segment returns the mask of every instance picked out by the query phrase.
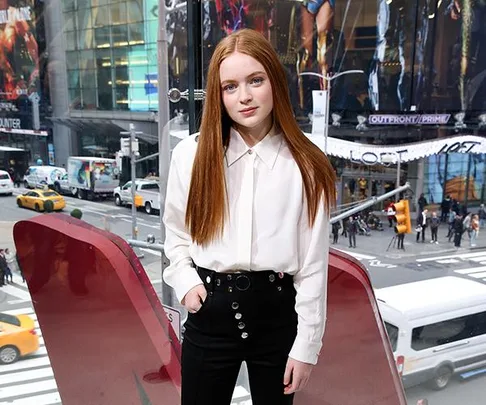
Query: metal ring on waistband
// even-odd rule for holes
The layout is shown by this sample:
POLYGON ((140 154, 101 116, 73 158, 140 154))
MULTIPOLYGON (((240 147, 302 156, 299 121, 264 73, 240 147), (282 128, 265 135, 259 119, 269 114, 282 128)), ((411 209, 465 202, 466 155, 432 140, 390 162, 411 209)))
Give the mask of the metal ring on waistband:
POLYGON ((240 291, 245 291, 249 289, 251 284, 250 279, 247 275, 238 275, 235 280, 235 287, 240 291))

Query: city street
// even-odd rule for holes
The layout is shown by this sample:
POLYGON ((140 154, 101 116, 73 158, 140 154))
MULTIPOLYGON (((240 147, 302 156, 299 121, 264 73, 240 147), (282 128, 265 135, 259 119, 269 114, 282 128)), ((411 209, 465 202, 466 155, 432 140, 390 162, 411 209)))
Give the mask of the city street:
MULTIPOLYGON (((414 281, 450 275, 477 280, 486 283, 486 235, 480 234, 477 248, 471 250, 468 246, 468 240, 463 240, 463 248, 457 249, 445 239, 446 230, 445 226, 439 232, 440 244, 415 243, 415 235, 407 235, 405 242, 405 251, 399 251, 391 245, 387 252, 387 248, 393 236, 392 230, 387 228, 382 232, 373 231, 371 236, 357 236, 357 249, 348 248, 347 240, 341 236, 338 244, 332 246, 357 258, 368 270, 374 287, 379 288, 414 281)), ((37 332, 41 338, 41 348, 37 353, 8 366, 0 366, 0 404, 23 405, 48 405, 61 403, 46 348, 42 339, 42 332, 39 328, 27 288, 18 274, 14 274, 14 284, 0 288, 0 312, 11 314, 28 314, 36 320, 37 332)), ((83 220, 102 229, 106 229, 126 239, 131 237, 131 224, 130 209, 126 207, 117 207, 112 201, 94 202, 65 197, 68 206, 64 211, 67 216, 75 208, 79 208, 83 213, 83 220)), ((416 405, 419 399, 427 398, 430 405, 455 405, 460 402, 470 405, 480 405, 477 398, 482 398, 486 377, 481 377, 465 382, 453 381, 449 387, 437 393, 421 386, 407 390, 408 405, 416 405)), ((12 226, 19 220, 31 218, 39 214, 35 212, 17 207, 14 197, 0 197, 0 247, 14 247, 12 239, 12 226)), ((161 276, 160 253, 142 249, 144 256, 141 260, 159 296, 161 292, 161 276)), ((161 241, 159 216, 137 212, 139 239, 144 241, 148 234, 153 234, 157 241, 161 241)), ((236 389, 234 405, 248 405, 248 391, 240 384, 236 389)))

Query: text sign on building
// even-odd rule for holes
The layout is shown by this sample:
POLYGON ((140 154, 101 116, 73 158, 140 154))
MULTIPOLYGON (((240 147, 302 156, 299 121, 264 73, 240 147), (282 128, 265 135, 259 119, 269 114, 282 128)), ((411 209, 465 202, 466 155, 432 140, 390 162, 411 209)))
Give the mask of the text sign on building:
POLYGON ((450 118, 451 114, 399 114, 395 115, 391 114, 373 114, 368 117, 368 121, 370 125, 442 125, 447 124, 450 118))
POLYGON ((179 341, 181 340, 181 313, 176 309, 166 305, 162 305, 166 313, 168 319, 179 341))

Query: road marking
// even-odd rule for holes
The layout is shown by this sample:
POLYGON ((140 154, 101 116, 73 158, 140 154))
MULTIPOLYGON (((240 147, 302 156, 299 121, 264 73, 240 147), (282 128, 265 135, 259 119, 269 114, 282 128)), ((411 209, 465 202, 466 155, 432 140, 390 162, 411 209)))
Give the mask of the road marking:
POLYGON ((28 292, 24 290, 19 288, 12 284, 7 284, 2 287, 0 291, 7 294, 15 297, 25 302, 31 301, 31 297, 29 293, 28 292))
MULTIPOLYGON (((5 398, 19 396, 19 394, 22 395, 30 394, 54 389, 57 390, 55 379, 48 380, 39 382, 24 384, 20 387, 16 385, 2 388, 0 388, 0 398, 5 398)), ((30 403, 38 405, 35 401, 30 403)))
POLYGON ((457 254, 444 256, 432 257, 430 258, 416 259, 417 262, 426 262, 439 260, 446 259, 467 259, 475 257, 484 256, 485 256, 485 252, 479 252, 475 253, 471 253, 457 254))
POLYGON ((31 356, 20 360, 14 364, 6 365, 2 365, 1 370, 3 376, 4 371, 9 373, 17 371, 36 367, 45 366, 50 366, 50 361, 48 356, 44 356, 36 358, 35 356, 31 356))
MULTIPOLYGON (((138 222, 138 225, 146 227, 149 227, 155 229, 160 230, 160 226, 158 225, 152 225, 138 222)), ((122 221, 130 223, 133 221, 130 219, 121 218, 121 222, 122 221)))
POLYGON ((456 273, 461 274, 466 274, 477 273, 486 271, 486 267, 482 266, 484 267, 471 268, 456 270, 455 271, 456 273))
POLYGON ((398 266, 391 264, 383 263, 382 264, 380 260, 373 259, 375 260, 369 260, 368 265, 372 267, 389 268, 395 268, 398 266))
POLYGON ((476 278, 481 278, 486 277, 486 272, 481 272, 483 273, 477 273, 467 274, 471 277, 476 278))
POLYGON ((158 251, 145 248, 139 248, 139 250, 143 251, 156 256, 161 257, 162 257, 162 253, 158 251))
POLYGON ((354 257, 359 260, 372 260, 376 258, 375 256, 370 256, 354 252, 347 251, 342 249, 336 248, 336 250, 338 250, 349 255, 354 257))
POLYGON ((437 260, 437 263, 442 264, 450 264, 459 263, 462 261, 455 259, 447 259, 443 260, 437 260))
POLYGON ((24 382, 28 380, 38 379, 48 377, 53 377, 54 375, 53 371, 51 367, 47 367, 39 369, 31 370, 27 370, 22 372, 16 373, 10 373, 1 377, 1 381, 2 385, 5 384, 9 384, 13 383, 24 382))
POLYGON ((45 394, 41 395, 33 396, 28 397, 6 402, 1 402, 0 405, 6 404, 11 405, 34 405, 32 404, 39 405, 61 405, 61 399, 60 395, 57 391, 56 393, 45 394))

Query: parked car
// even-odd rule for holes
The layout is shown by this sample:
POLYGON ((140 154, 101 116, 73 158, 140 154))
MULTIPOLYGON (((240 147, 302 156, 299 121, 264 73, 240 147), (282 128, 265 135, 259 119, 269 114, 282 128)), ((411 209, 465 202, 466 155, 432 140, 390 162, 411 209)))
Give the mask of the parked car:
POLYGON ((24 188, 41 188, 47 185, 50 188, 56 189, 56 183, 66 174, 66 170, 62 167, 48 166, 30 166, 26 172, 24 176, 24 188))
MULTIPOLYGON (((136 191, 135 201, 137 208, 143 208, 147 214, 151 214, 155 211, 160 211, 160 190, 158 182, 152 180, 136 179, 135 183, 136 191)), ((129 181, 121 187, 116 187, 114 191, 115 204, 118 206, 127 205, 132 205, 131 186, 133 182, 129 181)))
POLYGON ((45 209, 45 202, 48 200, 52 201, 54 206, 54 210, 57 211, 64 209, 66 205, 64 198, 59 194, 52 190, 34 189, 36 190, 29 191, 17 197, 17 205, 21 208, 27 208, 34 209, 39 212, 44 211, 45 209))
POLYGON ((36 352, 39 348, 39 338, 36 332, 34 320, 27 315, 11 315, 4 313, 0 313, 0 364, 11 364, 15 362, 21 357, 36 352))
POLYGON ((13 193, 14 185, 9 173, 6 171, 0 170, 0 195, 12 195, 13 193))

